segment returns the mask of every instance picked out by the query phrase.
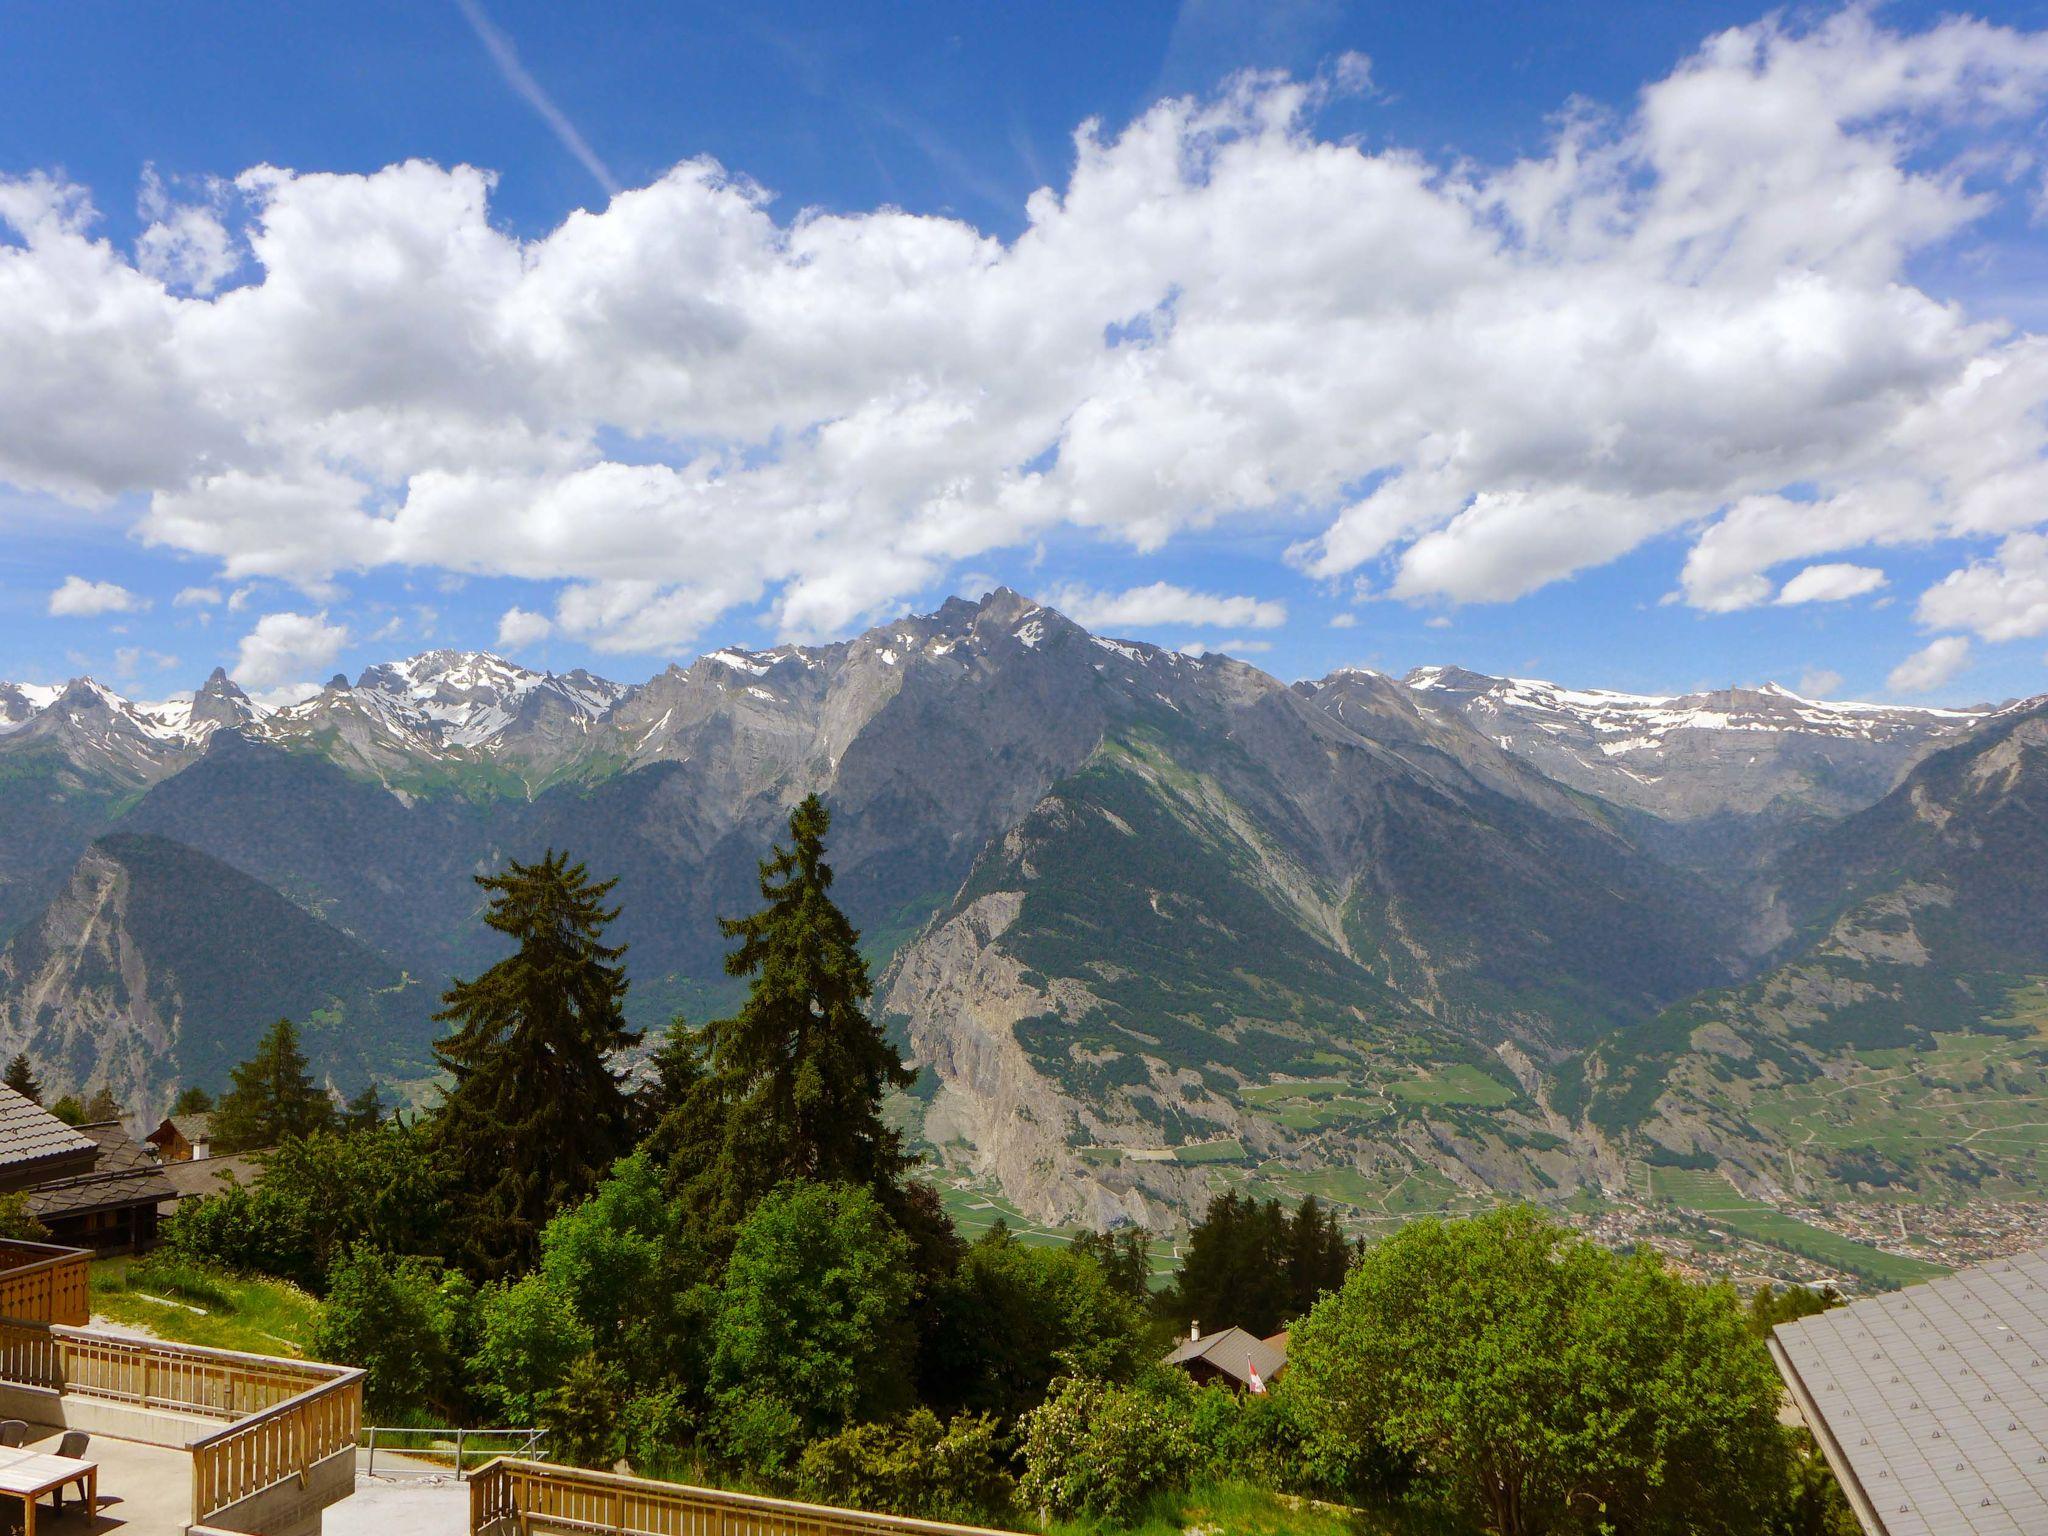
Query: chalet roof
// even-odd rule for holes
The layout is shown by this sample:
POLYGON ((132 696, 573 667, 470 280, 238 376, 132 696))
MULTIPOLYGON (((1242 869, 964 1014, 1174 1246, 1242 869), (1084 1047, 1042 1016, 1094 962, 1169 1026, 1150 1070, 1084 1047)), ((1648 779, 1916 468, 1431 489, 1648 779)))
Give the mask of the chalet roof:
POLYGON ((254 1183, 262 1171, 263 1152, 254 1152, 205 1158, 175 1161, 164 1164, 161 1170, 179 1199, 219 1193, 226 1188, 229 1174, 244 1186, 254 1183))
POLYGON ((78 1130, 67 1125, 32 1100, 10 1088, 0 1084, 0 1169, 11 1173, 27 1171, 42 1162, 76 1157, 94 1150, 92 1141, 78 1130))
POLYGON ((1188 1366, 1200 1361, 1242 1383, 1249 1384, 1248 1364, 1265 1381, 1272 1381, 1287 1363, 1284 1348, 1279 1348, 1241 1328, 1230 1327, 1182 1343, 1166 1357, 1166 1364, 1188 1366))
POLYGON ((2048 1530, 2048 1268, 2046 1247, 1777 1326, 1769 1342, 1780 1371, 1866 1529, 1881 1536, 2004 1536, 2048 1530))
POLYGON ((118 1119, 82 1125, 76 1129, 98 1148, 92 1171, 39 1184, 27 1191, 28 1208, 39 1218, 64 1217, 99 1209, 160 1201, 176 1195, 158 1160, 127 1132, 118 1119))

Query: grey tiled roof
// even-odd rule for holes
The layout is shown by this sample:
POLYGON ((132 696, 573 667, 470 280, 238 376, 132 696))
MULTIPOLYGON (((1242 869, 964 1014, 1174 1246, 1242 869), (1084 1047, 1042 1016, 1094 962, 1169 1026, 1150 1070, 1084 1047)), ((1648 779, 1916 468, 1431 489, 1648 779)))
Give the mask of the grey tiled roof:
POLYGON ((2017 1536, 2048 1531, 2048 1249, 2040 1249, 1777 1327, 1771 1345, 1781 1371, 1867 1527, 1878 1536, 2017 1536))
POLYGON ((13 1169, 54 1158, 75 1156, 93 1150, 89 1139, 28 1098, 5 1085, 0 1085, 0 1169, 13 1169))
POLYGON ((157 1160, 128 1134, 118 1120, 85 1125, 78 1129, 98 1147, 98 1155, 91 1172, 38 1185, 28 1192, 28 1208, 42 1220, 96 1209, 175 1198, 176 1192, 157 1160))
POLYGON ((1286 1364, 1285 1347, 1278 1347, 1240 1328, 1231 1327, 1182 1343, 1166 1357, 1166 1364, 1187 1365, 1200 1360, 1242 1382, 1248 1381, 1247 1364, 1254 1365, 1263 1381, 1270 1382, 1286 1364))
POLYGON ((170 1161, 162 1165, 162 1172, 179 1198, 218 1193, 227 1187, 227 1175, 231 1174, 243 1187, 255 1183, 263 1171, 262 1153, 250 1153, 207 1158, 170 1161))

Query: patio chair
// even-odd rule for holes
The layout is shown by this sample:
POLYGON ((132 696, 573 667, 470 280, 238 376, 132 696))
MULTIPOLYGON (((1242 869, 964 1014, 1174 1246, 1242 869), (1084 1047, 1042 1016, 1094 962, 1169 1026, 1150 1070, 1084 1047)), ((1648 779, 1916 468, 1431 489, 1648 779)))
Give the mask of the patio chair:
MULTIPOLYGON (((62 1458, 84 1459, 91 1438, 87 1432, 75 1429, 64 1431, 55 1453, 62 1458)), ((56 1511, 61 1514, 64 1500, 63 1487, 53 1490, 53 1504, 56 1511)), ((82 1477, 75 1480, 81 1502, 86 1498, 86 1479, 82 1477)))
POLYGON ((29 1433, 29 1425, 24 1421, 16 1419, 0 1420, 0 1447, 17 1448, 25 1446, 29 1433))

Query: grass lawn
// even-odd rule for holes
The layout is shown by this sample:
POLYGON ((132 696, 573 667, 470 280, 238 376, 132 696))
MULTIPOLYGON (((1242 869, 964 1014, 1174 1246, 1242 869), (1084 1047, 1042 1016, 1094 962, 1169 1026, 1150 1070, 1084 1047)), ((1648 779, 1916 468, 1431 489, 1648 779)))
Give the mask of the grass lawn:
POLYGON ((168 1339, 202 1346, 274 1355, 306 1356, 320 1307, 315 1298, 294 1286, 278 1281, 227 1276, 162 1254, 140 1258, 118 1257, 95 1260, 90 1271, 90 1303, 94 1313, 168 1339))
POLYGON ((1415 1529, 1383 1514, 1295 1500, 1244 1484, 1220 1483, 1157 1498, 1140 1523, 1125 1527, 1109 1527, 1089 1522, 1054 1523, 1050 1536, 1178 1536, 1194 1531, 1227 1533, 1231 1536, 1395 1536, 1415 1529))
POLYGON ((1175 1151, 1175 1161, 1184 1164, 1241 1163, 1247 1156, 1246 1150, 1240 1141, 1234 1138, 1181 1145, 1175 1151))

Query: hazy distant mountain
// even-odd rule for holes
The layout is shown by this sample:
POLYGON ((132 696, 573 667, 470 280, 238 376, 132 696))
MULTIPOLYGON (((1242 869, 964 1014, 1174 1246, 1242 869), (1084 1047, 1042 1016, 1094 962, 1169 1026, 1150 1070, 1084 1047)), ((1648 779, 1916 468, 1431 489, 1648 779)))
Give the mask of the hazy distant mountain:
POLYGON ((1889 791, 1923 756, 1967 733, 1990 712, 1807 700, 1775 684, 1668 697, 1568 688, 1544 681, 1491 677, 1452 667, 1424 667, 1404 679, 1425 712, 1458 716, 1511 753, 1563 784, 1653 816, 1667 825, 1646 830, 1661 847, 1688 862, 1724 867, 1783 839, 1786 833, 1862 809, 1889 791))
MULTIPOLYGON (((1965 815, 1941 764, 1990 743, 2015 715, 1813 703, 1772 688, 1658 701, 1428 668, 1401 681, 1356 669, 1289 686, 1244 663, 1100 637, 1002 590, 827 646, 717 651, 633 686, 449 650, 379 665, 278 712, 260 711, 220 672, 188 699, 139 706, 93 684, 0 688, 0 919, 14 935, 0 968, 0 1052, 26 1047, 61 1087, 112 1081, 140 1107, 226 1068, 259 1020, 306 1015, 336 1082, 424 1069, 432 999, 497 956, 472 876, 554 847, 617 879, 637 1020, 703 1016, 733 999, 715 919, 755 903, 755 867, 796 799, 816 790, 833 806, 836 886, 882 976, 884 1010, 930 1069, 916 1097, 925 1135, 944 1156, 994 1175, 1036 1214, 1155 1217, 1198 1198, 1206 1158, 1241 1158, 1315 1173, 1334 1199, 1435 1199, 1465 1188, 1540 1193, 1614 1179, 1630 1144, 1701 1118, 1658 1086, 1693 1072, 1684 1009, 1729 1015, 1768 946, 1789 966, 1843 910, 1993 886, 2013 834, 1965 815), (1915 792, 1969 831, 1944 841, 1914 818, 1915 792), (1873 804, 1925 754, 1954 742, 1887 800, 1873 804), (1709 886, 1693 870, 1736 864, 1745 878, 1709 886), (1841 833, 1789 845, 1849 814, 1841 833)), ((1945 928, 1924 976, 1960 979, 1962 1016, 1992 994, 1945 928)), ((1712 1109, 1730 1147, 1750 1134, 1733 1101, 1712 1109)), ((1956 896, 1974 932, 2002 932, 1984 905, 1956 896)))

